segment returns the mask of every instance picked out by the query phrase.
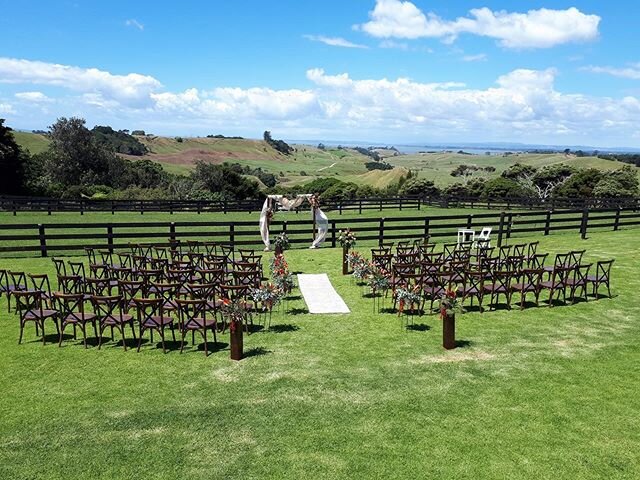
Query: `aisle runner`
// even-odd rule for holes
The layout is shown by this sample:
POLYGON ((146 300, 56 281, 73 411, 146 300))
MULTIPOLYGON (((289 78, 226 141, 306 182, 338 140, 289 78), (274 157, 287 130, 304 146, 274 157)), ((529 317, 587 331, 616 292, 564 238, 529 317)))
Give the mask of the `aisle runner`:
POLYGON ((339 313, 350 313, 349 309, 343 300, 335 290, 326 274, 298 274, 298 280, 299 288, 304 298, 310 313, 316 314, 339 313))

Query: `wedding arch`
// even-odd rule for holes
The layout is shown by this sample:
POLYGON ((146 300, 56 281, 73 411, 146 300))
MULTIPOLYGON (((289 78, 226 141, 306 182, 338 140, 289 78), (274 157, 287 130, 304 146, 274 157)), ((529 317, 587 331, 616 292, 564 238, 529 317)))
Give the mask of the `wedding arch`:
POLYGON ((260 231, 262 240, 265 246, 265 251, 269 251, 271 244, 269 236, 270 223, 274 213, 276 206, 283 210, 289 211, 298 207, 306 201, 311 205, 312 220, 314 226, 313 233, 314 237, 310 248, 318 248, 325 240, 328 230, 328 218, 324 212, 320 209, 317 195, 313 194, 301 194, 292 199, 289 199, 281 195, 269 195, 266 199, 263 205, 260 216, 260 231))

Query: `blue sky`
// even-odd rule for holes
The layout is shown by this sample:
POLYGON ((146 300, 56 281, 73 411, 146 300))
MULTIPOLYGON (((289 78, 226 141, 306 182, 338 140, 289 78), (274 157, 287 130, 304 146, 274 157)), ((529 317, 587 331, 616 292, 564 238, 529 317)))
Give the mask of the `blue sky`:
POLYGON ((325 0, 321 2, 281 1, 186 2, 0 1, 2 41, 0 52, 0 116, 17 129, 47 128, 59 116, 77 115, 86 118, 89 125, 109 124, 117 128, 140 129, 171 135, 237 134, 256 138, 267 128, 280 138, 358 140, 386 143, 416 143, 504 141, 553 144, 588 144, 600 146, 640 146, 640 42, 634 34, 640 7, 631 2, 561 1, 477 1, 325 0))

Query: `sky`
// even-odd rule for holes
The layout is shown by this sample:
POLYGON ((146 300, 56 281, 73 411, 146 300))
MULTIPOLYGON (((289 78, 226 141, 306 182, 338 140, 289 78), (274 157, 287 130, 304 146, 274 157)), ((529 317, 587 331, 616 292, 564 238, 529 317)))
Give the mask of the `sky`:
POLYGON ((473 142, 505 142, 640 148, 640 42, 637 31, 640 1, 543 1, 380 0, 176 1, 0 0, 0 118, 15 129, 45 129, 63 115, 84 117, 89 125, 109 125, 118 129, 141 129, 154 134, 190 136, 220 134, 259 138, 266 129, 276 138, 422 144, 473 142))

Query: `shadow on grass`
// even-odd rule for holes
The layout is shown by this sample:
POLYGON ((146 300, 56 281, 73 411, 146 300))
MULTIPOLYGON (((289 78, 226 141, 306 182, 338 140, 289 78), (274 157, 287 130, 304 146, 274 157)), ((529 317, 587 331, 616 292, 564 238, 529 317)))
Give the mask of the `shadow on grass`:
POLYGON ((281 333, 298 331, 299 327, 295 325, 289 324, 281 324, 277 325, 272 325, 268 330, 268 331, 276 333, 281 333))
POLYGON ((263 347, 255 347, 248 350, 243 353, 243 358, 249 358, 253 357, 262 356, 272 353, 271 351, 266 349, 263 347))
POLYGON ((292 315, 300 315, 307 314, 309 313, 308 309, 304 308, 294 308, 289 310, 285 313, 292 315))
MULTIPOLYGON (((223 342, 207 342, 207 349, 209 353, 220 351, 226 349, 230 344, 223 342)), ((204 352, 204 348, 205 344, 204 343, 197 344, 195 351, 204 352)), ((187 353, 188 350, 191 349, 193 350, 193 345, 185 343, 185 347, 183 353, 187 353)))
POLYGON ((285 300, 290 301, 295 301, 303 299, 301 295, 297 295, 295 296, 291 296, 285 297, 285 300))
POLYGON ((456 348, 468 348, 474 345, 472 341, 464 340, 456 340, 455 343, 456 348))
POLYGON ((406 326, 407 330, 412 331, 424 332, 427 331, 431 330, 431 328, 429 325, 420 323, 422 324, 410 324, 406 326))

